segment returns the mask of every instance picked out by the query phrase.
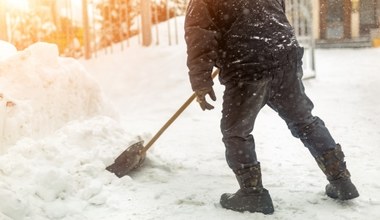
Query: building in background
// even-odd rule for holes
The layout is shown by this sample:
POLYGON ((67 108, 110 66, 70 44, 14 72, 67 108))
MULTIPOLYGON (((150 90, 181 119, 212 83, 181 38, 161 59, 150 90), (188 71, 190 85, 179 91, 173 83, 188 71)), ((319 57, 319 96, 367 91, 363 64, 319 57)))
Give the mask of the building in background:
POLYGON ((314 24, 317 28, 318 32, 316 34, 317 46, 322 47, 361 47, 380 46, 376 44, 380 39, 380 0, 312 0, 317 2, 316 3, 315 13, 319 15, 317 20, 314 24))

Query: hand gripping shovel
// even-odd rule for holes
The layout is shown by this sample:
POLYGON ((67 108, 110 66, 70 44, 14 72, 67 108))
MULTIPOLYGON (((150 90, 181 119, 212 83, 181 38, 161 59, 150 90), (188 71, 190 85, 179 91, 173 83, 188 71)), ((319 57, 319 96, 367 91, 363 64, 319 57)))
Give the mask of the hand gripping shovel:
MULTIPOLYGON (((115 159, 113 164, 110 165, 105 169, 113 173, 120 178, 141 166, 144 161, 148 150, 154 143, 163 133, 178 117, 190 104, 196 97, 194 92, 187 100, 175 113, 162 127, 144 147, 143 141, 138 142, 130 146, 115 159)), ((216 69, 212 74, 212 78, 214 78, 219 74, 219 69, 216 69)))

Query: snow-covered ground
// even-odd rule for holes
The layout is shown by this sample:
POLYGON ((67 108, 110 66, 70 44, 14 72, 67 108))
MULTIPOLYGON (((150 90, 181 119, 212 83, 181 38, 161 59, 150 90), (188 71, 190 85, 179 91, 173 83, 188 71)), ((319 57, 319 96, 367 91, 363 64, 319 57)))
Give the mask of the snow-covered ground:
POLYGON ((77 61, 69 58, 58 58, 55 50, 49 45, 41 44, 17 53, 7 45, 1 44, 8 51, 0 53, 0 137, 1 141, 0 168, 0 220, 31 220, 61 219, 70 220, 125 220, 166 219, 170 220, 213 219, 277 219, 281 220, 328 219, 364 219, 373 220, 380 219, 380 161, 380 111, 380 100, 377 96, 380 92, 380 48, 316 50, 317 78, 305 81, 306 92, 315 103, 314 113, 324 120, 337 142, 341 143, 345 152, 348 167, 361 196, 353 201, 339 202, 333 200, 324 195, 325 178, 312 158, 299 140, 292 137, 285 124, 273 111, 265 107, 259 115, 254 132, 256 140, 258 157, 262 165, 264 186, 270 191, 275 207, 275 214, 267 216, 255 213, 239 213, 222 209, 218 203, 221 193, 236 191, 238 186, 233 174, 226 164, 219 126, 223 87, 216 81, 215 88, 218 100, 213 111, 202 112, 197 103, 193 103, 161 137, 148 152, 144 166, 136 172, 120 179, 105 170, 115 157, 134 142, 141 139, 148 141, 191 94, 187 73, 185 44, 181 38, 179 45, 144 48, 132 46, 121 51, 118 46, 111 55, 100 53, 94 59, 77 61))

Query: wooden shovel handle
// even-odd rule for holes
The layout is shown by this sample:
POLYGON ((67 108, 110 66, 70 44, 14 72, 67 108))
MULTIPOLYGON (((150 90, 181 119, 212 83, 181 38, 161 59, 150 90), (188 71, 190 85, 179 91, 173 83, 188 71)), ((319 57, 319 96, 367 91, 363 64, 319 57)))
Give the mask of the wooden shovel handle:
MULTIPOLYGON (((142 151, 143 151, 144 154, 155 142, 164 132, 178 117, 190 104, 196 97, 195 91, 186 101, 174 114, 161 128, 152 138, 145 146, 142 151)), ((212 79, 214 79, 219 73, 219 69, 216 69, 212 74, 212 79)))

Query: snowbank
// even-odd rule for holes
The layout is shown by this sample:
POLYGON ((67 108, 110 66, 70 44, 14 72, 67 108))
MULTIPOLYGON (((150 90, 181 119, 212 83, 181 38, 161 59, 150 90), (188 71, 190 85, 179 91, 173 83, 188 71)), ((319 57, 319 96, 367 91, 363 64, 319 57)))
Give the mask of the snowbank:
POLYGON ((103 95, 99 86, 85 70, 79 62, 70 58, 63 58, 58 56, 58 51, 55 45, 43 43, 37 43, 22 51, 4 57, 0 62, 0 143, 2 147, 0 157, 0 220, 79 219, 87 219, 82 213, 83 209, 107 204, 107 192, 111 189, 129 186, 130 178, 118 179, 112 174, 106 171, 105 167, 113 162, 114 157, 124 149, 126 144, 136 140, 123 129, 117 118, 117 114, 103 95))
MULTIPOLYGON (((123 147, 127 140, 131 138, 117 122, 108 117, 99 116, 88 120, 71 122, 51 135, 41 139, 24 139, 8 150, 6 154, 0 156, 0 197, 2 201, 0 205, 0 213, 14 220, 21 220, 28 219, 32 220, 69 219, 87 219, 81 211, 92 207, 103 206, 107 207, 108 192, 119 187, 127 188, 130 184, 130 178, 118 179, 112 174, 106 171, 105 167, 112 162, 117 153, 109 147, 123 147)), ((4 219, 0 214, 0 219, 4 219)))
POLYGON ((13 55, 17 52, 17 50, 15 46, 5 41, 0 40, 0 61, 9 57, 13 55))
POLYGON ((12 144, 23 137, 41 137, 61 127, 66 123, 72 120, 88 118, 98 114, 111 114, 112 110, 104 99, 100 90, 99 86, 76 60, 69 58, 63 58, 58 56, 58 50, 56 46, 52 44, 42 43, 37 43, 22 51, 13 54, 11 47, 7 43, 4 47, 1 47, 0 51, 5 51, 11 55, 0 60, 0 142, 4 151, 7 145, 12 144))

